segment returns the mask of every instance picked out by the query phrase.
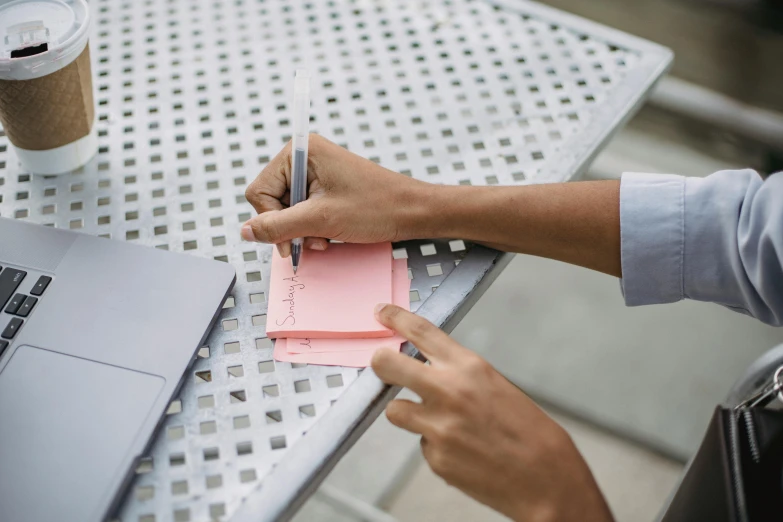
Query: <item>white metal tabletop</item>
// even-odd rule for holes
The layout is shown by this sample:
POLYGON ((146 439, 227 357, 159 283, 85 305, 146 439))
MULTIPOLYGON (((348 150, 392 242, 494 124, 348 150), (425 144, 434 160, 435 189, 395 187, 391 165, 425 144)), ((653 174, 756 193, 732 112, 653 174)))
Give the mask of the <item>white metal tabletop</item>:
MULTIPOLYGON (((0 215, 229 262, 237 269, 238 282, 159 434, 140 463, 118 515, 124 522, 230 520, 253 521, 289 518, 397 391, 383 386, 371 371, 272 362, 272 342, 265 337, 266 297, 271 249, 242 242, 238 228, 254 213, 244 196, 245 187, 291 137, 293 70, 307 66, 313 77, 312 130, 401 174, 436 183, 494 185, 566 181, 578 177, 615 131, 634 113, 671 61, 669 50, 556 10, 522 0, 90 0, 93 17, 91 45, 100 148, 97 157, 77 172, 54 177, 32 176, 21 169, 4 134, 0 135, 0 215)), ((504 254, 453 239, 396 244, 395 255, 409 258, 412 308, 449 332, 511 258, 504 254)))

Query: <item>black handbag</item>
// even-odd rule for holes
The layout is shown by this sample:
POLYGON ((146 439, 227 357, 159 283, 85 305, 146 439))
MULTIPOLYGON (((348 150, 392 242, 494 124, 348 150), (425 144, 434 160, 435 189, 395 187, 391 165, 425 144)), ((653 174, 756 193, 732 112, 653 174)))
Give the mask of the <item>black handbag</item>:
POLYGON ((717 406, 699 450, 691 461, 679 486, 660 522, 750 522, 783 521, 783 412, 776 408, 783 406, 783 365, 775 373, 769 384, 735 407, 717 406))

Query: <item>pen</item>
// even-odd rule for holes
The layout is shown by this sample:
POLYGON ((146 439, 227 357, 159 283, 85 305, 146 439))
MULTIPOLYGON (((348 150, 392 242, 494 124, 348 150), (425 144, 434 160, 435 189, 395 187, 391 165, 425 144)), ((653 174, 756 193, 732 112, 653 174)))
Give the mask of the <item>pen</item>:
MULTIPOLYGON (((300 69, 296 71, 294 93, 294 132, 292 142, 292 154, 290 202, 291 207, 307 199, 307 168, 309 140, 309 114, 310 94, 309 73, 305 70, 300 69)), ((293 271, 296 273, 300 264, 304 238, 294 238, 292 242, 291 254, 293 271)))

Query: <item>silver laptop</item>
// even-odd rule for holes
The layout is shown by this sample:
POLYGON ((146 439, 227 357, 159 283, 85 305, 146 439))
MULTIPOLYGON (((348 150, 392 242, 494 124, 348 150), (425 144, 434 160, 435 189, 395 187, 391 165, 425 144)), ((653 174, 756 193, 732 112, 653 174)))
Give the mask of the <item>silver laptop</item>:
POLYGON ((126 485, 183 380, 183 376, 213 324, 235 280, 235 270, 228 264, 0 218, 0 522, 99 521, 114 513, 126 485))

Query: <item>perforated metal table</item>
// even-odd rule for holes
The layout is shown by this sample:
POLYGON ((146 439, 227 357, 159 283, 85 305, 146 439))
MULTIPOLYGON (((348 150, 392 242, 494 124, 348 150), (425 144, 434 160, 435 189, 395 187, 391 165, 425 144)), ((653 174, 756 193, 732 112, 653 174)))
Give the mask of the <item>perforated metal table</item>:
MULTIPOLYGON (((91 42, 100 145, 98 157, 80 171, 57 177, 34 177, 21 170, 3 134, 0 138, 0 215, 225 261, 237 267, 238 283, 179 397, 172 403, 164 428, 141 463, 118 516, 126 522, 284 519, 290 517, 397 391, 383 386, 371 371, 274 363, 264 329, 270 249, 241 242, 238 227, 253 213, 244 196, 245 187, 291 136, 289 103, 294 69, 305 65, 313 72, 313 129, 357 153, 404 174, 435 183, 490 185, 565 181, 578 177, 614 132, 632 115, 672 59, 669 52, 659 46, 542 6, 520 0, 302 0, 167 0, 90 0, 94 17, 91 42)), ((511 258, 496 251, 446 240, 398 244, 394 255, 409 257, 412 309, 450 331, 511 258)))

